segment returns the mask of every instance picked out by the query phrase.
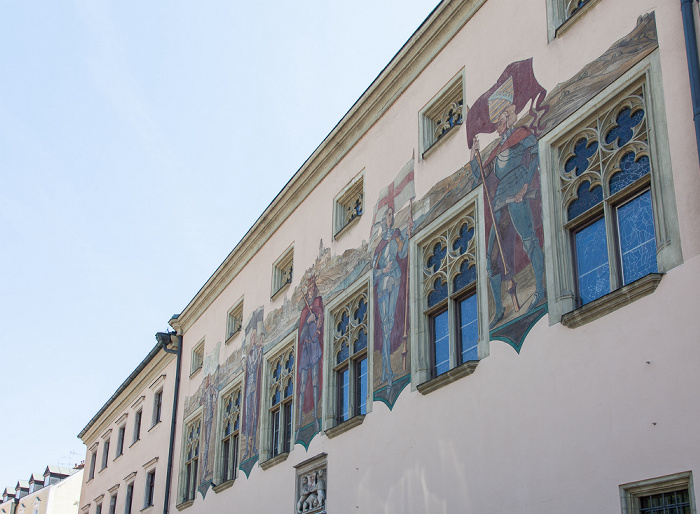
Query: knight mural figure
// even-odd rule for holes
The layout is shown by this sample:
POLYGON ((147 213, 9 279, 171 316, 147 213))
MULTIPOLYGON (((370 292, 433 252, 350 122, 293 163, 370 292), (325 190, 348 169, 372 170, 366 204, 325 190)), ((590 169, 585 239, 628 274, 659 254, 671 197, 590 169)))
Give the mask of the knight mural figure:
MULTIPOLYGON (((389 205, 381 222, 381 239, 374 253, 373 262, 373 272, 375 300, 379 316, 379 327, 381 331, 381 351, 382 365, 381 382, 388 382, 388 388, 392 386, 394 375, 391 363, 391 353, 400 346, 402 341, 405 313, 403 308, 396 308, 404 306, 407 277, 408 231, 394 228, 394 212, 393 205, 389 205)), ((412 226, 412 220, 409 216, 409 231, 412 226)))
POLYGON ((527 311, 533 311, 544 299, 546 294, 543 282, 544 256, 536 233, 530 201, 538 194, 539 183, 536 179, 539 167, 538 142, 531 130, 525 127, 513 128, 517 118, 516 107, 513 103, 514 92, 513 79, 509 77, 488 99, 489 120, 495 125, 500 141, 483 164, 483 170, 480 164, 478 137, 474 137, 471 153, 471 169, 477 182, 482 175, 484 181, 497 184, 493 198, 489 203, 492 209, 494 222, 489 231, 487 249, 487 271, 495 305, 495 315, 490 325, 491 330, 503 319, 505 312, 501 295, 502 280, 507 280, 507 288, 517 306, 516 285, 513 279, 516 271, 513 261, 514 238, 505 238, 508 244, 503 244, 504 236, 512 225, 522 241, 523 249, 531 263, 534 274, 536 290, 527 311))
POLYGON ((246 332, 249 337, 249 346, 246 358, 245 393, 244 405, 243 434, 251 439, 245 441, 245 449, 242 460, 257 454, 256 439, 258 420, 258 397, 261 385, 262 367, 262 351, 264 340, 262 313, 254 315, 249 324, 246 332))
POLYGON ((320 386, 321 364, 323 352, 322 348, 324 316, 323 311, 323 301, 318 291, 315 276, 311 275, 302 291, 304 302, 299 325, 299 337, 300 357, 298 367, 299 401, 297 439, 300 433, 308 384, 308 376, 311 375, 314 428, 314 433, 318 432, 319 428, 318 421, 318 405, 320 397, 320 386))

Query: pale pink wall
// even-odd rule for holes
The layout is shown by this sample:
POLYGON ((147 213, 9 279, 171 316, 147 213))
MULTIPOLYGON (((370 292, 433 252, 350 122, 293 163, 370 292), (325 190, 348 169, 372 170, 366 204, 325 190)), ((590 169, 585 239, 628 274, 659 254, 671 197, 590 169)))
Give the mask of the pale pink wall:
MULTIPOLYGON (((249 264, 186 333, 175 464, 179 463, 184 399, 198 389, 202 374, 188 380, 191 347, 205 337, 207 354, 221 341, 221 362, 242 343, 242 336, 225 346, 226 312, 245 293, 244 323, 256 307, 265 305, 265 315, 282 305, 283 297, 270 302, 271 265, 293 241, 295 274, 288 297, 318 254, 319 238, 337 255, 368 240, 373 208, 379 194, 415 152, 415 182, 417 198, 465 164, 468 158, 465 127, 424 161, 418 155, 418 112, 460 69, 465 68, 466 104, 470 105, 494 83, 507 64, 533 56, 535 75, 549 92, 634 29, 638 16, 655 10, 658 33, 673 174, 685 263, 667 274, 654 294, 580 328, 570 329, 541 320, 529 335, 519 355, 506 343, 492 341, 490 356, 482 361, 474 374, 426 396, 406 388, 391 412, 379 402, 361 425, 332 440, 316 435, 307 452, 298 444, 285 462, 265 471, 255 466, 248 480, 242 473, 231 488, 217 494, 210 490, 204 502, 200 496, 187 513, 220 512, 238 508, 243 512, 291 511, 294 497, 294 465, 321 452, 328 452, 328 503, 332 512, 450 513, 455 512, 619 512, 619 484, 687 470, 700 471, 700 410, 696 396, 700 385, 697 305, 700 298, 700 232, 698 228, 700 182, 679 4, 676 0, 601 0, 560 38, 547 43, 546 0, 489 0, 443 51, 278 230, 249 264), (332 239, 332 199, 364 168, 366 214, 338 242, 332 239)), ((173 511, 178 484, 173 478, 173 511)))

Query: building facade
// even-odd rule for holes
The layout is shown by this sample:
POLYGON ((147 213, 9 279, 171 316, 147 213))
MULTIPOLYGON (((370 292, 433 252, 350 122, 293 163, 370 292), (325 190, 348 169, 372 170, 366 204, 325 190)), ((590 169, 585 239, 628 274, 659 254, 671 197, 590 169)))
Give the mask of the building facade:
POLYGON ((87 447, 84 476, 80 498, 80 509, 83 514, 131 514, 139 512, 162 512, 164 503, 176 369, 176 356, 158 343, 81 432, 79 437, 87 447))
MULTIPOLYGON (((683 36, 687 25, 675 0, 443 0, 294 176, 183 311, 169 322, 179 337, 181 374, 175 420, 171 490, 164 512, 428 513, 657 512, 697 512, 694 478, 700 473, 698 320, 692 309, 700 300, 700 201, 700 168, 689 78, 699 63, 685 52, 698 41, 683 36)), ((97 514, 112 490, 166 449, 161 446, 123 467, 86 482, 80 504, 84 514, 97 514)), ((120 422, 144 390, 143 386, 80 433, 89 448, 86 467, 101 460, 105 440, 115 440, 120 422)), ((699 21, 696 2, 681 1, 694 22, 699 21)))
POLYGON ((0 506, 0 514, 78 514, 78 503, 80 496, 83 472, 82 464, 71 468, 50 465, 42 472, 33 473, 28 480, 19 480, 16 488, 5 488, 0 506))

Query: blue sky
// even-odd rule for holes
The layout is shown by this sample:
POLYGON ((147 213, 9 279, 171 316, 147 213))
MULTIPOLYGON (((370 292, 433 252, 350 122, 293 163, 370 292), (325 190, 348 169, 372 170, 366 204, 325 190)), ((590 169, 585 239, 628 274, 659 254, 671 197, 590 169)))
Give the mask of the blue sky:
POLYGON ((281 189, 437 4, 437 0, 377 0, 284 2, 193 1, 110 2, 98 0, 51 2, 8 0, 0 4, 0 267, 0 344, 4 355, 0 386, 4 404, 0 434, 0 491, 50 464, 71 465, 84 459, 85 448, 76 435, 155 344, 154 333, 165 330, 171 315, 181 311, 281 189))

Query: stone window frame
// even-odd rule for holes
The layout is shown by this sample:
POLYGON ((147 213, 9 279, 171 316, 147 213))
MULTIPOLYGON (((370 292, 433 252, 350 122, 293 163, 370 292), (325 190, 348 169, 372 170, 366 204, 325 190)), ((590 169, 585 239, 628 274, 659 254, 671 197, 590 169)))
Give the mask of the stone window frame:
POLYGON ((204 361, 205 341, 203 337, 193 348, 191 352, 190 373, 190 377, 192 377, 198 372, 202 369, 204 361))
POLYGON ((124 446, 126 434, 126 420, 117 428, 117 439, 116 454, 113 460, 115 460, 124 454, 124 446))
POLYGON ((227 313, 226 336, 225 344, 227 345, 235 339, 237 335, 242 332, 243 320, 244 297, 241 297, 227 313))
POLYGON ((324 411, 324 430, 327 437, 332 438, 362 423, 366 415, 373 410, 373 382, 371 378, 371 371, 373 367, 373 352, 371 348, 374 316, 372 305, 373 300, 371 274, 371 270, 359 278, 349 287, 325 306, 324 311, 324 318, 329 321, 324 326, 324 340, 329 342, 325 347, 323 407, 324 411), (366 407, 366 414, 355 415, 343 422, 338 421, 337 411, 338 391, 336 371, 336 352, 334 347, 335 321, 334 314, 352 299, 361 293, 364 288, 367 292, 368 302, 367 318, 368 342, 366 352, 368 373, 366 407))
POLYGON ((103 437, 104 441, 102 447, 102 458, 100 472, 107 468, 108 466, 109 455, 110 443, 111 430, 109 430, 107 435, 103 437))
POLYGON ((692 474, 691 470, 669 475, 623 484, 619 486, 621 506, 621 510, 622 514, 639 514, 640 510, 640 498, 651 495, 676 491, 683 489, 687 489, 689 494, 691 514, 697 514, 696 502, 695 498, 692 474))
POLYGON ((477 346, 479 360, 486 358, 490 353, 489 332, 488 289, 486 267, 486 248, 485 237, 481 224, 485 218, 483 200, 483 186, 479 185, 444 213, 411 238, 410 245, 410 278, 412 333, 411 342, 412 357, 411 361, 412 389, 427 394, 471 373, 475 370, 478 361, 471 361, 456 365, 457 336, 456 332, 455 303, 458 298, 451 296, 448 299, 450 351, 450 370, 436 377, 433 376, 429 314, 433 311, 427 307, 427 296, 425 291, 424 270, 425 248, 440 234, 457 223, 460 218, 468 214, 474 220, 475 256, 479 336, 477 346))
POLYGON ((654 291, 663 274, 682 263, 681 243, 672 174, 659 54, 657 49, 538 141, 542 180, 543 222, 546 244, 544 248, 548 296, 549 324, 553 325, 560 322, 571 328, 580 326, 628 304, 654 291), (651 167, 650 182, 656 237, 658 274, 651 274, 630 284, 620 287, 580 308, 577 304, 573 256, 569 232, 565 227, 565 214, 560 189, 559 164, 559 150, 601 111, 614 108, 622 98, 644 86, 644 100, 647 117, 649 154, 651 167))
POLYGON ((334 241, 338 239, 352 226, 361 218, 365 208, 364 199, 364 169, 351 180, 335 198, 333 204, 333 235, 334 241))
POLYGON ((145 470, 144 495, 143 508, 140 510, 144 511, 151 508, 155 505, 155 489, 156 461, 149 467, 151 468, 145 470))
POLYGON ((131 446, 140 441, 141 437, 141 433, 143 413, 143 409, 139 403, 139 408, 135 411, 134 418, 134 423, 131 446))
POLYGON ((135 482, 133 479, 127 483, 125 495, 124 514, 132 514, 133 510, 133 505, 134 483, 135 482))
POLYGON ((229 384, 220 392, 217 403, 217 417, 215 455, 216 454, 214 474, 215 480, 214 491, 217 493, 231 486, 238 476, 238 467, 240 464, 240 428, 242 421, 243 399, 244 401, 243 378, 243 374, 241 374, 229 384), (237 448, 237 452, 232 471, 232 477, 227 480, 223 470, 224 460, 223 448, 224 430, 224 415, 225 405, 224 401, 226 397, 236 392, 240 395, 239 422, 239 429, 233 432, 238 432, 231 437, 235 435, 238 439, 236 444, 237 448))
POLYGON ((183 425, 181 447, 179 476, 177 493, 178 503, 176 507, 181 510, 192 505, 196 499, 197 485, 197 479, 201 477, 200 470, 201 461, 202 439, 203 407, 201 404, 198 408, 183 420, 183 425), (194 423, 199 423, 199 432, 198 451, 196 459, 195 475, 193 484, 188 484, 187 469, 186 465, 196 458, 187 459, 188 435, 189 429, 194 423), (191 490, 192 485, 194 490, 191 490), (192 497, 189 496, 192 492, 192 497))
MULTIPOLYGON (((298 356, 297 331, 284 338, 272 348, 267 351, 263 363, 263 388, 261 396, 260 440, 259 444, 260 466, 265 470, 285 460, 294 447, 294 432, 296 424, 296 373, 298 356), (283 371, 285 358, 292 351, 294 357, 293 370, 289 373, 284 375, 284 379, 291 375, 293 390, 291 396, 291 434, 289 444, 289 451, 284 451, 283 444, 283 438, 280 434, 277 453, 272 449, 273 429, 274 429, 271 417, 278 408, 282 417, 282 410, 286 402, 284 396, 278 404, 271 406, 272 392, 271 381, 270 381, 274 363, 281 358, 283 371)), ((284 380, 283 387, 288 381, 284 380)), ((281 419, 280 424, 286 420, 281 419)))
POLYGON ((271 299, 276 299, 283 291, 287 290, 293 279, 294 244, 291 244, 273 264, 272 271, 272 278, 271 299))
POLYGON ((464 104, 465 94, 465 70, 463 67, 457 74, 453 76, 429 102, 419 111, 419 152, 422 158, 426 159, 439 147, 458 132, 466 117, 468 109, 464 104), (449 116, 450 109, 459 111, 459 121, 453 124, 449 123, 442 134, 437 137, 436 133, 441 125, 445 126, 445 117, 449 116))
POLYGON ((97 466, 97 447, 98 443, 96 442, 89 450, 91 454, 90 460, 90 464, 88 470, 88 477, 86 483, 94 479, 95 473, 97 466))
POLYGON ((561 36, 574 24, 586 14, 599 0, 586 0, 581 4, 581 0, 547 0, 548 40, 550 42, 556 38, 561 36))

